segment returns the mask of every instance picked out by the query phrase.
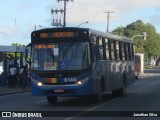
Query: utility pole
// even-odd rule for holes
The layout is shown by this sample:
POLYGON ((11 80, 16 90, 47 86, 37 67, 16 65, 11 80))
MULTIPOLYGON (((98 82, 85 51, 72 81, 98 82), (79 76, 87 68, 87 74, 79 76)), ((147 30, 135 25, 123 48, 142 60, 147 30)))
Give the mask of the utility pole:
MULTIPOLYGON (((66 6, 67 2, 71 1, 72 2, 74 1, 72 0, 57 0, 58 2, 63 1, 64 3, 64 7, 62 11, 62 9, 60 10, 53 10, 52 8, 52 11, 51 9, 52 15, 55 11, 56 13, 61 12, 61 15, 63 13, 64 14, 63 23, 63 27, 66 27, 66 6)), ((52 24, 55 26, 57 25, 52 24)), ((59 19, 59 21, 60 21, 60 20, 59 19)))
POLYGON ((110 18, 110 13, 115 13, 113 12, 107 11, 103 13, 107 13, 107 28, 106 32, 109 33, 109 24, 110 20, 109 22, 110 18))

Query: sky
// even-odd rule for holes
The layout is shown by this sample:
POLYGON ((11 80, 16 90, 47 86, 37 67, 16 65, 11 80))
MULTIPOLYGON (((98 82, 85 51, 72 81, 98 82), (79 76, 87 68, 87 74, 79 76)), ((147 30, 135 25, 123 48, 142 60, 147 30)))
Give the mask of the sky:
MULTIPOLYGON (((82 25, 79 27, 85 27, 94 29, 106 32, 107 26, 107 11, 111 12, 110 15, 109 30, 110 32, 118 27, 127 25, 138 20, 142 20, 145 23, 150 23, 155 26, 157 32, 160 32, 160 0, 70 0, 67 2, 66 17, 66 27, 76 27, 82 25), (81 24, 85 22, 87 21, 89 22, 85 24, 81 24)), ((17 43, 25 45, 29 44, 31 40, 31 32, 37 29, 55 27, 51 25, 53 20, 53 16, 51 13, 51 9, 61 9, 63 1, 59 2, 56 0, 0 0, 0 45, 10 45, 13 43, 17 43)), ((60 17, 64 17, 61 14, 60 17)))

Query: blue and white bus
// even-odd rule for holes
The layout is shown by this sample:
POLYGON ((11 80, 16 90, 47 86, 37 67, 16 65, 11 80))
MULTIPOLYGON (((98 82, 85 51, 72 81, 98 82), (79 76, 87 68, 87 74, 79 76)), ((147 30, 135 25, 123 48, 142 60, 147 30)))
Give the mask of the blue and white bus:
POLYGON ((112 95, 125 95, 126 87, 135 82, 134 65, 134 59, 133 42, 131 39, 102 32, 94 30, 87 28, 77 28, 68 27, 64 28, 50 28, 33 31, 31 34, 31 42, 26 49, 29 47, 31 48, 30 61, 30 71, 32 87, 32 95, 37 96, 46 96, 49 103, 57 103, 58 97, 89 96, 93 96, 96 101, 101 101, 102 95, 107 91, 112 91, 112 95))

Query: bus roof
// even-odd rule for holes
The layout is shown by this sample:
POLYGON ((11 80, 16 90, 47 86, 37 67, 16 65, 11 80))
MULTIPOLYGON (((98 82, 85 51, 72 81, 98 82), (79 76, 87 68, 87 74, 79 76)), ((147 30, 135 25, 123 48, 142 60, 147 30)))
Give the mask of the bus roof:
POLYGON ((46 28, 38 30, 32 32, 32 34, 35 33, 39 33, 49 31, 47 32, 52 32, 53 30, 60 31, 66 31, 64 30, 70 31, 68 30, 76 31, 80 30, 81 31, 87 31, 91 34, 101 37, 105 37, 109 39, 114 39, 115 40, 122 41, 130 43, 133 43, 133 40, 130 38, 125 37, 116 35, 113 34, 100 31, 88 28, 84 28, 74 27, 64 27, 66 28, 62 27, 58 27, 60 28, 46 28))

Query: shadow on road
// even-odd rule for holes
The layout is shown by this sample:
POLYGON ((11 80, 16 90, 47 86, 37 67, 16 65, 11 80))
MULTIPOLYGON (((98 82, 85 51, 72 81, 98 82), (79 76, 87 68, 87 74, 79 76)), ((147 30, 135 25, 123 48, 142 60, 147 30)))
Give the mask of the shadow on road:
MULTIPOLYGON (((59 98, 57 103, 52 105, 51 105, 47 103, 47 106, 56 107, 89 107, 91 106, 101 104, 99 103, 97 103, 93 98, 89 96, 84 96, 86 97, 74 97, 68 98, 70 97, 64 98, 66 97, 61 97, 59 98)), ((100 103, 103 103, 108 101, 112 99, 113 99, 112 94, 110 93, 106 93, 108 94, 104 94, 102 98, 102 102, 100 103)))

